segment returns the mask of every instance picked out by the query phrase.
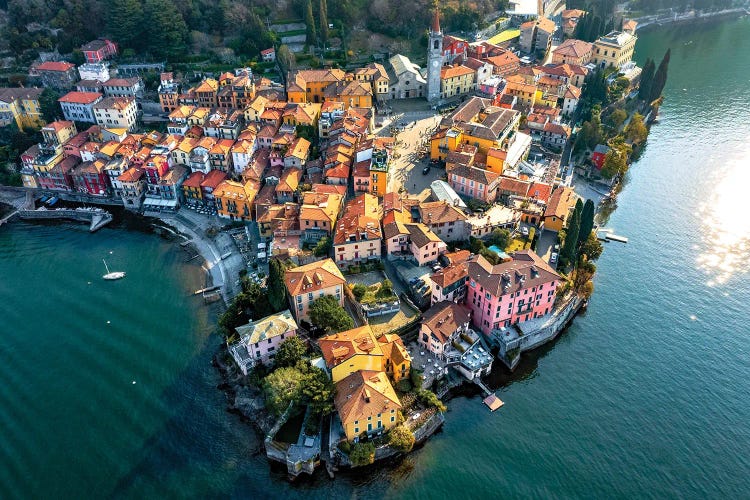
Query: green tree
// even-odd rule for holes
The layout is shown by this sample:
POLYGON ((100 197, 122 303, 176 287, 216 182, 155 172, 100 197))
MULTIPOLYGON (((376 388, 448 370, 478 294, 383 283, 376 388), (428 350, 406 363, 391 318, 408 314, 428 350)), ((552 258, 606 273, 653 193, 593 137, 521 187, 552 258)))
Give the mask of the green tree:
POLYGON ((107 30, 116 43, 120 45, 122 49, 129 48, 139 48, 143 46, 143 40, 142 36, 144 28, 144 19, 142 11, 142 6, 140 0, 114 0, 108 4, 108 13, 106 17, 107 30))
POLYGON ((302 387, 302 401, 309 406, 312 412, 315 416, 326 415, 334 411, 333 399, 335 390, 332 381, 322 369, 315 367, 310 367, 304 379, 302 387))
POLYGON ((317 45, 317 38, 316 31, 315 22, 313 14, 312 4, 311 0, 307 0, 305 10, 305 21, 307 33, 306 38, 306 43, 312 46, 317 45))
POLYGON ((309 316, 313 325, 325 329, 327 333, 335 333, 354 328, 353 319, 349 315, 333 296, 327 295, 314 300, 309 309, 309 316))
POLYGON ((626 158, 622 151, 616 148, 611 148, 605 156, 601 171, 601 175, 605 178, 611 178, 616 175, 624 173, 627 169, 627 163, 626 158))
POLYGON ((146 20, 145 38, 148 42, 148 50, 155 58, 171 58, 185 53, 188 30, 185 22, 182 16, 177 10, 174 3, 169 0, 145 0, 143 8, 144 19, 146 20))
POLYGON ((439 399, 435 393, 429 390, 421 389, 416 392, 418 397, 422 403, 429 407, 435 407, 438 411, 445 412, 447 409, 446 405, 439 399))
POLYGON ((505 250, 510 242, 510 232, 506 229, 497 228, 493 230, 488 239, 488 244, 496 246, 502 250, 505 250))
POLYGON ((40 111, 45 122, 49 123, 58 119, 62 114, 57 100, 60 96, 54 91, 46 87, 39 98, 40 111))
POLYGON ((284 75, 290 71, 294 69, 296 62, 296 58, 287 45, 280 45, 276 51, 277 61, 284 75))
POLYGON ((352 290, 355 300, 360 301, 365 295, 367 291, 367 287, 360 283, 358 283, 353 286, 352 290))
POLYGON ((284 412, 291 402, 296 402, 300 400, 303 382, 305 376, 301 371, 296 368, 290 367, 283 367, 274 371, 263 380, 262 386, 266 401, 267 408, 275 414, 280 415, 284 412))
POLYGON ((389 445, 396 450, 403 452, 408 452, 412 450, 415 442, 415 438, 412 432, 407 427, 402 424, 394 427, 388 432, 389 441, 389 445))
POLYGON ((283 310, 288 307, 286 299, 285 279, 285 268, 279 259, 273 258, 269 262, 269 275, 267 279, 267 295, 269 303, 273 312, 278 312, 283 310))
POLYGON ((586 259, 590 261, 598 259, 601 255, 603 251, 603 247, 601 243, 597 238, 595 233, 591 232, 586 240, 581 247, 580 252, 581 256, 586 256, 586 259))
POLYGON ((641 100, 649 101, 651 89, 655 71, 655 64, 652 59, 648 58, 644 64, 640 78, 639 91, 638 95, 641 100))
POLYGON ((329 34, 329 24, 328 17, 327 0, 320 0, 319 5, 320 32, 320 38, 323 43, 327 42, 329 34))
MULTIPOLYGON (((584 296, 584 294, 588 292, 586 284, 591 281, 596 271, 596 266, 592 263, 582 258, 579 262, 577 267, 573 274, 573 290, 579 295, 584 296)), ((593 287, 589 290, 593 291, 593 287)))
POLYGON ((325 236, 320 239, 315 247, 314 246, 313 253, 314 255, 320 257, 329 256, 332 248, 332 240, 327 236, 325 236))
POLYGON ((653 82, 650 91, 649 102, 653 102, 661 96, 667 80, 668 68, 671 55, 671 49, 668 49, 658 67, 654 75, 653 82))
POLYGON ((298 362, 302 360, 308 350, 304 342, 298 336, 293 336, 283 341, 280 345, 274 358, 274 363, 277 368, 286 367, 291 367, 296 366, 298 362))
POLYGON ((564 243, 560 255, 561 259, 565 265, 574 261, 576 253, 576 249, 581 219, 582 206, 577 203, 567 227, 564 243))
POLYGON ((383 298, 390 297, 394 295, 392 282, 388 279, 385 279, 382 283, 376 294, 376 297, 383 298))
POLYGON ((638 113, 635 113, 626 127, 625 126, 624 132, 626 139, 635 144, 639 144, 645 141, 648 135, 648 130, 644 123, 643 116, 638 113))
POLYGON ((627 112, 623 109, 617 108, 613 111, 607 116, 606 121, 608 125, 613 128, 616 133, 628 117, 627 112))
POLYGON ((348 455, 354 467, 368 465, 374 463, 375 453, 375 447, 373 443, 369 442, 359 442, 353 445, 351 453, 348 455))
POLYGON ((580 225, 577 244, 579 250, 588 239, 592 232, 594 224, 595 208, 593 201, 589 199, 587 199, 582 209, 580 225))

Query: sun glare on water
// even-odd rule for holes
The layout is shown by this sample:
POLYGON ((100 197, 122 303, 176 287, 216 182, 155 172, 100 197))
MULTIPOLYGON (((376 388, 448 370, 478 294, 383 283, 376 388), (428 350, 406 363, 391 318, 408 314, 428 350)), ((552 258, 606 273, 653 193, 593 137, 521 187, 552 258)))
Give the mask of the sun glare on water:
POLYGON ((701 207, 700 214, 703 223, 702 232, 705 245, 703 252, 698 258, 698 264, 709 276, 708 286, 725 283, 733 274, 746 272, 750 265, 750 215, 747 210, 747 190, 750 185, 750 151, 745 151, 741 158, 734 161, 715 178, 715 188, 701 207))

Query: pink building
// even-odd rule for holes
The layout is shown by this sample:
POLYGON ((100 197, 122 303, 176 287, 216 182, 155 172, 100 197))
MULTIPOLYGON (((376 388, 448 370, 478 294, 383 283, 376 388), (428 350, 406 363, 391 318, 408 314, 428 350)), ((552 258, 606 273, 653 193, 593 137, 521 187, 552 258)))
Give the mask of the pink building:
POLYGON ((529 249, 512 254, 511 259, 495 265, 490 264, 483 256, 472 256, 468 261, 468 270, 466 304, 471 310, 474 325, 485 334, 489 334, 493 329, 518 323, 549 314, 552 310, 560 277, 545 261, 529 249))
POLYGON ((495 202, 498 194, 498 189, 500 182, 500 175, 494 172, 466 165, 458 165, 449 172, 448 176, 449 184, 457 193, 481 200, 490 204, 495 202))
POLYGON ((274 356, 283 340, 296 336, 298 327, 290 311, 286 310, 281 312, 247 324, 235 329, 240 338, 239 341, 229 346, 229 350, 244 375, 247 375, 249 370, 258 364, 270 365, 274 356))

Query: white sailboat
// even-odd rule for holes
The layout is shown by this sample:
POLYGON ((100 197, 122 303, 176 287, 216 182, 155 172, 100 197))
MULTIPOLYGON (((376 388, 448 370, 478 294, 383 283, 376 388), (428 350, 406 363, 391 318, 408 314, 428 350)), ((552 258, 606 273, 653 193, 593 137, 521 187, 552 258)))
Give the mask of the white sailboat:
POLYGON ((105 260, 103 258, 103 263, 104 263, 107 274, 103 275, 103 279, 108 280, 115 280, 123 278, 127 275, 125 274, 127 273, 119 271, 113 272, 110 271, 107 264, 105 260))

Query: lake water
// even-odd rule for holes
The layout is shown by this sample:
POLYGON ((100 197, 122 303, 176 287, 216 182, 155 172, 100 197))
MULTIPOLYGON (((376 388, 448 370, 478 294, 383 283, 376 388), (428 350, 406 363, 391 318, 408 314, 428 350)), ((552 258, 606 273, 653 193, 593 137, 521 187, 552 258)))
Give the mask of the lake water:
POLYGON ((218 344, 205 307, 188 293, 202 284, 201 269, 185 264, 185 251, 151 233, 107 229, 90 235, 84 226, 7 225, 0 230, 0 494, 3 498, 160 497, 448 498, 527 497, 746 497, 750 489, 750 284, 747 273, 750 256, 750 219, 744 211, 750 168, 750 19, 715 24, 672 27, 641 35, 636 51, 639 63, 673 48, 665 104, 642 159, 634 166, 608 226, 630 239, 628 244, 609 243, 599 263, 595 294, 588 308, 556 343, 529 355, 512 377, 499 369, 491 378, 506 406, 490 414, 478 396, 453 398, 443 430, 421 449, 390 466, 327 478, 323 472, 290 485, 282 472, 272 471, 251 428, 227 412, 210 359, 218 344), (113 269, 128 271, 127 279, 116 282, 102 282, 104 257, 113 269))

